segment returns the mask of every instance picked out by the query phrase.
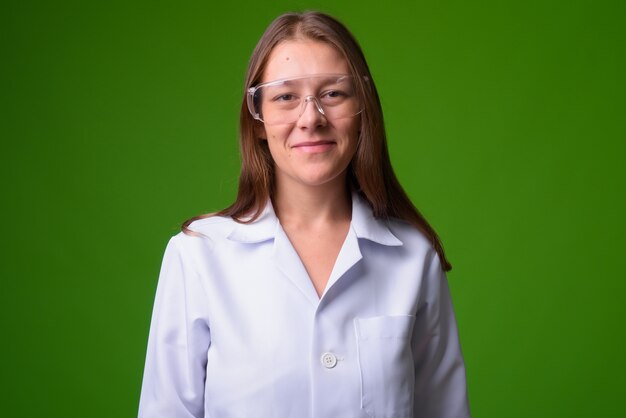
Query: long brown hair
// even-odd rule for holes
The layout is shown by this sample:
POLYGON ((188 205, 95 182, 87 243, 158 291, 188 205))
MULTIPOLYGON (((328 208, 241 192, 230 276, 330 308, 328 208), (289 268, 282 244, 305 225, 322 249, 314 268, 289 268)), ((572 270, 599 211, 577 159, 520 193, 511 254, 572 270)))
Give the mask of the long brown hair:
POLYGON ((419 229, 430 241, 439 255, 443 269, 448 272, 451 268, 438 235, 412 203, 396 177, 389 158, 381 104, 376 88, 361 48, 347 28, 333 17, 319 12, 284 13, 274 20, 266 30, 253 51, 247 70, 244 93, 240 113, 240 149, 242 161, 237 198, 232 205, 214 214, 206 214, 194 217, 184 222, 181 228, 186 234, 195 234, 188 227, 193 221, 216 215, 232 217, 236 222, 249 223, 258 218, 275 191, 274 164, 266 142, 261 140, 257 134, 259 121, 253 119, 247 108, 246 95, 248 88, 260 83, 270 53, 281 42, 296 39, 309 39, 330 44, 344 55, 356 82, 357 92, 365 106, 361 116, 361 127, 357 150, 348 168, 348 180, 351 188, 368 202, 376 218, 403 220, 419 229))

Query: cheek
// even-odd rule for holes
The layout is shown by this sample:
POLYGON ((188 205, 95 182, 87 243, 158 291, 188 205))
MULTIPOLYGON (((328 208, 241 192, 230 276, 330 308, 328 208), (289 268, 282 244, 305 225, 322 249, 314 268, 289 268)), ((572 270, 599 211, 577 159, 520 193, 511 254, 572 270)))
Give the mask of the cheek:
POLYGON ((265 129, 267 136, 268 141, 275 146, 278 144, 285 144, 291 132, 291 128, 288 126, 273 126, 271 127, 266 127, 265 129))
POLYGON ((356 149, 357 144, 358 142, 358 138, 360 134, 360 125, 359 121, 350 123, 343 127, 342 132, 344 132, 344 136, 349 144, 350 147, 356 149))
POLYGON ((288 139, 291 129, 287 128, 275 127, 266 128, 267 137, 267 141, 271 156, 274 161, 280 160, 291 155, 291 150, 288 146, 288 139))

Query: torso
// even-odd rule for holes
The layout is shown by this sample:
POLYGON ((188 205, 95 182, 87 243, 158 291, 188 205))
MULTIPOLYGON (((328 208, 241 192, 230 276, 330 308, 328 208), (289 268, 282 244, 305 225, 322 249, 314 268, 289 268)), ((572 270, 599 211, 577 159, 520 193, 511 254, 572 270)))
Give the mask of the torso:
POLYGON ((149 361, 151 373, 145 393, 155 398, 163 381, 195 396, 193 404, 207 416, 232 417, 339 417, 367 418, 372 411, 381 411, 379 416, 413 416, 416 355, 420 362, 426 350, 425 342, 433 340, 424 315, 430 301, 437 300, 441 286, 431 244, 418 230, 402 222, 376 220, 366 203, 354 197, 351 225, 336 221, 323 230, 294 231, 287 219, 278 220, 271 210, 250 224, 237 223, 228 218, 213 217, 194 222, 190 227, 202 236, 178 235, 168 247, 159 285, 155 327, 151 335, 158 340, 152 347, 170 347, 174 343, 187 349, 170 351, 166 359, 170 365, 193 364, 193 368, 163 367, 156 352, 151 352, 149 361), (321 360, 325 353, 336 354, 338 362, 329 369, 321 360), (296 248, 307 271, 294 261, 296 248), (317 300, 309 279, 323 297, 317 300), (193 372, 189 379, 177 378, 188 372, 193 372), (259 409, 259 404, 272 407, 259 409))

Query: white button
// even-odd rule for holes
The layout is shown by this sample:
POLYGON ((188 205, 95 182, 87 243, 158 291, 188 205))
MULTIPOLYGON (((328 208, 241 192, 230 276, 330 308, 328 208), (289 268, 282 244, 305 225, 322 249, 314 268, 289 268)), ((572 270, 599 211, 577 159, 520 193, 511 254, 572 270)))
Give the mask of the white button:
POLYGON ((329 369, 335 367, 337 363, 337 358, 333 353, 327 352, 322 354, 321 358, 321 362, 323 366, 329 369))

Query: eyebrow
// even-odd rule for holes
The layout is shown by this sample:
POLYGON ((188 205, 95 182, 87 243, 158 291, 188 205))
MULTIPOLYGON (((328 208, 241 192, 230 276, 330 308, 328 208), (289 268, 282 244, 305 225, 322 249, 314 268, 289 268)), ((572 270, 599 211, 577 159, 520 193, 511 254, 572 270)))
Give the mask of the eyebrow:
MULTIPOLYGON (((300 85, 304 80, 308 80, 304 76, 303 78, 299 78, 283 80, 277 80, 273 82, 268 82, 265 86, 288 86, 300 85)), ((343 80, 345 76, 340 77, 319 77, 320 82, 316 83, 317 87, 323 86, 340 84, 343 80)))

